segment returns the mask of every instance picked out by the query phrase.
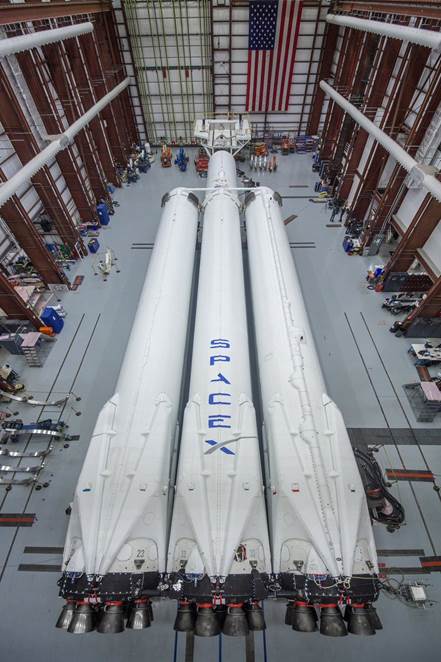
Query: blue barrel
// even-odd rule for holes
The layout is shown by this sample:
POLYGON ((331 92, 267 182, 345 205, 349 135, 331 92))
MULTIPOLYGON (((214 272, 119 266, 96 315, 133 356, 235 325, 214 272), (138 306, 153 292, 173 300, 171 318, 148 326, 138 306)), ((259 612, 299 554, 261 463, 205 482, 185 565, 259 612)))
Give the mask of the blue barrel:
POLYGON ((60 333, 64 325, 64 321, 55 310, 51 307, 46 307, 40 317, 45 326, 50 326, 55 333, 60 333))
POLYGON ((88 242, 88 246, 90 253, 97 253, 99 249, 100 246, 98 240, 95 238, 91 238, 88 242))
POLYGON ((101 203, 97 205, 97 211, 100 221, 101 225, 105 226, 109 224, 110 220, 110 218, 106 204, 102 203, 101 203))

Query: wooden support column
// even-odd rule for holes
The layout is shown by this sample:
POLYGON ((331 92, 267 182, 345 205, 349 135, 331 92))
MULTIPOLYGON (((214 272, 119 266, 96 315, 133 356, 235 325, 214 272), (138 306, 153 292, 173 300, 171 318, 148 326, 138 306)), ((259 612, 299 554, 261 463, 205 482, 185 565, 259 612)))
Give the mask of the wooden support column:
POLYGON ((407 173, 398 163, 392 172, 388 185, 381 197, 380 201, 375 213, 374 217, 370 219, 366 231, 363 236, 363 246, 369 245, 376 234, 381 231, 383 227, 392 216, 401 204, 407 191, 404 183, 407 173))
MULTIPOLYGON (((34 136, 19 102, 15 95, 9 80, 4 70, 0 67, 0 120, 21 162, 25 164, 40 152, 40 148, 34 136)), ((53 220, 59 237, 71 250, 74 256, 78 255, 77 245, 80 240, 80 236, 48 167, 46 165, 32 177, 32 182, 47 212, 53 220)))
MULTIPOLYGON (((125 67, 121 55, 119 47, 119 38, 116 31, 112 14, 108 13, 103 13, 97 18, 95 30, 95 34, 99 41, 105 71, 113 73, 115 80, 115 84, 120 82, 126 77, 125 67)), ((139 142, 139 136, 129 89, 128 88, 119 95, 116 101, 122 108, 123 114, 119 115, 120 123, 124 125, 129 142, 128 148, 131 148, 132 144, 139 142)), ((135 71, 135 62, 132 63, 135 71)))
MULTIPOLYGON (((372 34, 366 33, 356 70, 352 81, 348 81, 348 85, 351 89, 348 97, 354 104, 359 106, 364 95, 368 79, 377 51, 379 41, 379 37, 372 34)), ((344 114, 339 135, 332 156, 332 160, 328 169, 328 173, 332 182, 341 169, 343 156, 347 145, 350 140, 355 127, 355 122, 348 113, 344 114)))
MULTIPOLYGON (((82 54, 79 45, 82 39, 69 39, 59 44, 60 50, 64 50, 68 58, 73 77, 76 85, 81 102, 80 112, 83 114, 93 106, 98 99, 96 99, 82 54)), ((116 174, 113 157, 105 130, 100 116, 98 114, 89 124, 93 139, 98 149, 98 155, 107 180, 113 184, 120 186, 120 181, 116 174)))
POLYGON ((307 131, 308 135, 317 135, 325 96, 323 91, 319 86, 320 80, 327 80, 331 75, 331 71, 333 56, 336 46, 338 34, 338 26, 333 24, 326 23, 316 81, 313 94, 310 114, 308 122, 307 131))
MULTIPOLYGON (((110 91, 111 85, 108 84, 109 78, 105 73, 103 69, 102 56, 98 49, 96 37, 93 33, 82 35, 81 44, 89 75, 95 94, 95 98, 101 98, 110 91)), ((109 144, 115 161, 121 165, 125 165, 129 154, 119 130, 112 103, 109 103, 101 113, 105 121, 109 144)))
MULTIPOLYGON (((378 62, 375 74, 370 86, 370 90, 364 104, 366 117, 374 121, 375 115, 383 100, 401 47, 401 41, 396 39, 385 39, 382 54, 378 62)), ((351 190, 354 176, 361 159, 368 137, 368 133, 363 129, 359 127, 340 185, 338 196, 343 199, 346 200, 351 190)))
MULTIPOLYGON (((422 46, 411 45, 408 49, 408 56, 405 63, 403 74, 397 76, 395 95, 392 95, 383 119, 382 127, 391 138, 395 139, 402 127, 405 118, 407 114, 418 83, 421 77, 431 50, 422 46)), ((353 216, 363 220, 372 199, 373 192, 376 188, 388 157, 387 151, 376 142, 371 150, 362 180, 353 201, 352 206, 353 216)))
MULTIPOLYGON (((332 148, 333 144, 331 138, 332 129, 331 128, 331 121, 336 111, 337 104, 331 99, 329 99, 327 110, 322 133, 322 139, 320 151, 320 155, 323 160, 329 160, 332 152, 332 148)), ((340 81, 346 56, 346 52, 348 47, 351 30, 347 28, 344 28, 338 59, 336 70, 334 77, 334 87, 340 86, 340 81)))
MULTIPOLYGON (((60 134, 64 129, 52 99, 49 95, 42 71, 43 64, 41 60, 36 58, 31 51, 16 54, 24 79, 27 84, 46 131, 50 135, 60 134)), ((68 148, 58 153, 56 159, 83 222, 97 218, 94 200, 87 183, 73 153, 72 148, 68 148)))
POLYGON ((427 292, 426 297, 422 299, 418 307, 414 309, 402 323, 401 328, 404 330, 408 329, 416 318, 433 318, 441 316, 441 276, 434 283, 431 289, 427 292))
MULTIPOLYGON (((82 114, 77 109, 77 102, 70 84, 68 69, 69 64, 66 65, 64 54, 60 50, 58 44, 50 44, 42 47, 42 49, 56 94, 70 125, 82 114)), ((82 161, 85 166, 94 195, 97 203, 103 197, 107 196, 105 176, 102 171, 100 162, 96 155, 97 150, 92 138, 87 127, 75 135, 75 143, 80 153, 82 161)))
MULTIPOLYGON (((374 237, 391 218, 394 212, 401 204, 407 192, 403 184, 408 172, 397 163, 390 178, 388 186, 381 198, 380 203, 375 212, 375 216, 370 220, 369 227, 364 236, 363 245, 369 245, 374 237)), ((418 109, 417 114, 405 144, 405 149, 411 156, 415 156, 436 110, 441 96, 441 70, 433 77, 423 100, 418 109)))
POLYGON ((28 321, 38 330, 43 324, 40 318, 28 307, 15 290, 5 275, 0 270, 0 307, 7 315, 13 319, 28 321))
MULTIPOLYGON (((346 97, 351 97, 354 81, 355 73, 359 64, 360 56, 362 45, 365 35, 362 31, 346 30, 345 35, 347 37, 346 44, 346 49, 342 51, 343 55, 342 60, 338 67, 334 87, 346 97)), ((327 160, 333 158, 337 146, 341 128, 345 114, 343 110, 338 104, 334 103, 329 108, 326 131, 323 138, 323 142, 321 150, 322 159, 327 160)))
POLYGON ((424 200, 406 231, 402 237, 398 246, 385 268, 386 275, 392 272, 404 272, 408 270, 416 257, 416 253, 418 249, 423 247, 426 242, 441 219, 441 204, 429 193, 424 200))
MULTIPOLYGON (((57 264, 52 255, 47 249, 41 237, 17 196, 14 196, 0 207, 0 215, 19 244, 29 258, 45 284, 68 284, 69 282, 63 271, 57 264)), ((0 182, 5 182, 7 178, 0 168, 0 182)))

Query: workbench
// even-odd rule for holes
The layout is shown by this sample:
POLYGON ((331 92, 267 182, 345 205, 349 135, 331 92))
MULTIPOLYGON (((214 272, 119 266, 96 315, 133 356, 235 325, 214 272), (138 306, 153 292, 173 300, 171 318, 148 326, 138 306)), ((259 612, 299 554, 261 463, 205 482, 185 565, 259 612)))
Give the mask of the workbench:
POLYGON ((435 364, 441 362, 441 347, 427 347, 423 344, 412 344, 408 350, 409 354, 417 358, 416 365, 430 365, 435 364))

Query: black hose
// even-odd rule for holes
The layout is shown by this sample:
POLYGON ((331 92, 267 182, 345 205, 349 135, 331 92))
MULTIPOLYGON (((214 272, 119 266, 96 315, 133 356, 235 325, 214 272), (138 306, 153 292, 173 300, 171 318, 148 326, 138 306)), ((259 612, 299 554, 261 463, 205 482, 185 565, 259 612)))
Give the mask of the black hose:
POLYGON ((354 453, 362 478, 365 490, 371 517, 378 522, 397 529, 405 520, 405 513, 404 509, 398 500, 389 492, 380 467, 374 458, 371 453, 355 448, 354 453), (392 506, 392 512, 386 515, 381 509, 371 502, 373 501, 372 493, 375 492, 375 500, 381 499, 382 505, 386 502, 392 506))

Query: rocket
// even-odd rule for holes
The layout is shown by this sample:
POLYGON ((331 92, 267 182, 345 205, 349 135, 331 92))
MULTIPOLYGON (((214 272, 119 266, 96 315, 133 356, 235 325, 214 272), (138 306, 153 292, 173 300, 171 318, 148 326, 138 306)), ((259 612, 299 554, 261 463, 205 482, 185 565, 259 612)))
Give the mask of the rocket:
POLYGON ((376 549, 364 489, 342 415, 328 395, 280 209, 281 197, 265 186, 247 191, 237 188, 234 156, 221 150, 210 158, 205 199, 202 204, 189 189, 178 188, 164 196, 161 222, 115 392, 99 413, 73 500, 63 560, 60 594, 66 601, 56 626, 72 633, 90 632, 111 633, 148 628, 152 619, 152 599, 161 596, 178 601, 174 630, 206 637, 217 635, 239 636, 265 629, 262 601, 279 598, 288 602, 285 622, 299 633, 319 631, 326 636, 371 635, 382 627, 373 605, 380 590, 376 549), (193 338, 187 344, 199 214, 204 219, 193 338), (255 393, 260 399, 263 429, 258 429, 253 398, 248 325, 254 329, 258 371, 255 393), (241 219, 245 211, 252 319, 247 321, 241 219), (184 393, 182 380, 186 351, 192 353, 188 393, 184 393), (180 422, 181 398, 186 405, 180 422), (178 452, 177 469, 172 458, 178 452))

